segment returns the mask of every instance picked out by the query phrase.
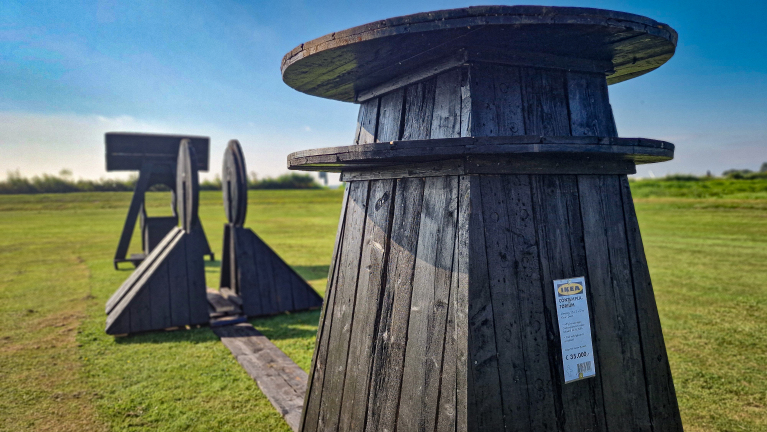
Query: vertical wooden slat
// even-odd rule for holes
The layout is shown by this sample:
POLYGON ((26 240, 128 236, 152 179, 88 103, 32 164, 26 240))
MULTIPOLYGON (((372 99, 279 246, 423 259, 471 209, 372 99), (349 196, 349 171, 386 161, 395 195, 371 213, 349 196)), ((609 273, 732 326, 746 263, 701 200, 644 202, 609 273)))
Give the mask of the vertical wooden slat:
POLYGON ((435 99, 431 124, 430 138, 445 138, 460 137, 460 131, 461 89, 460 82, 461 78, 461 74, 460 70, 456 69, 437 76, 435 87, 435 99))
POLYGON ((499 376, 497 350, 495 339, 494 313, 491 296, 485 242, 485 229, 483 221, 480 176, 471 176, 470 195, 469 248, 470 262, 468 270, 469 274, 469 307, 468 311, 470 384, 469 389, 468 430, 486 431, 503 430, 504 425, 503 414, 503 404, 499 376))
POLYGON ((459 196, 458 200, 459 210, 457 236, 458 243, 456 252, 458 268, 457 272, 458 282, 454 305, 456 328, 455 332, 456 346, 456 431, 468 431, 468 389, 470 384, 469 365, 470 358, 468 352, 470 344, 470 334, 468 329, 469 317, 469 251, 470 241, 469 232, 471 213, 471 176, 460 176, 459 181, 459 196))
POLYGON ((554 136, 561 136, 570 135, 570 128, 567 101, 565 91, 565 72, 557 70, 538 69, 523 67, 520 71, 524 115, 525 133, 529 135, 554 136))
POLYGON ((257 259, 254 255, 254 236, 251 231, 240 227, 233 226, 230 231, 231 241, 236 249, 236 253, 232 255, 234 260, 240 259, 242 262, 234 264, 237 271, 236 276, 240 284, 240 292, 243 302, 243 311, 247 316, 251 316, 272 313, 270 303, 266 303, 270 308, 262 308, 262 302, 269 298, 264 296, 264 291, 269 287, 264 287, 259 280, 259 273, 264 269, 260 266, 255 264, 257 259))
POLYGON ((397 429, 402 430, 433 430, 435 426, 446 322, 457 216, 457 177, 428 177, 425 183, 424 199, 414 275, 403 379, 397 429))
POLYGON ((632 273, 640 338, 651 421, 655 432, 679 432, 683 430, 671 372, 660 321, 635 210, 627 177, 620 176, 621 196, 624 213, 629 255, 632 273))
POLYGON ((169 279, 170 291, 171 326, 183 326, 187 325, 191 322, 190 297, 187 273, 187 269, 186 248, 181 245, 175 247, 173 251, 168 254, 169 279))
POLYGON ((404 114, 405 116, 402 140, 426 139, 430 138, 436 87, 436 78, 432 78, 425 81, 407 86, 405 90, 405 101, 404 114))
POLYGON ((346 369, 350 337, 353 327, 354 309, 363 237, 365 226, 369 181, 356 181, 349 183, 350 190, 346 228, 341 257, 336 296, 333 309, 333 324, 328 345, 327 369, 334 372, 325 378, 320 410, 319 430, 336 430, 338 426, 346 369))
POLYGON ((233 224, 225 223, 224 227, 221 262, 221 267, 219 282, 219 287, 227 287, 239 294, 238 288, 236 286, 236 274, 233 270, 234 262, 234 255, 232 252, 232 245, 233 241, 230 232, 232 228, 233 224))
POLYGON ((279 311, 294 310, 295 307, 293 298, 294 294, 291 288, 291 281, 292 271, 282 259, 265 243, 261 242, 261 247, 264 253, 268 253, 270 256, 271 265, 274 278, 274 288, 273 292, 277 294, 279 311))
POLYGON ((617 131, 608 97, 608 91, 605 76, 601 74, 594 74, 578 72, 567 72, 567 88, 572 136, 606 136, 613 137, 617 136, 617 131))
POLYGON ((397 179, 395 195, 386 284, 380 308, 378 331, 373 358, 373 366, 368 405, 366 431, 394 431, 396 424, 396 415, 399 405, 412 290, 412 279, 415 266, 424 188, 424 179, 416 178, 397 179))
POLYGON ((597 313, 592 314, 599 347, 596 363, 603 385, 605 412, 609 431, 651 431, 650 426, 636 312, 622 203, 618 175, 583 175, 578 178, 579 194, 585 241, 585 247, 588 264, 588 279, 592 302, 597 313))
POLYGON ((254 232, 243 230, 237 233, 244 237, 248 237, 247 244, 243 243, 243 248, 249 248, 256 264, 256 270, 255 274, 257 278, 255 294, 260 296, 262 314, 273 314, 282 310, 280 302, 272 266, 270 250, 265 250, 260 240, 254 232))
POLYGON ((549 431, 556 429, 556 408, 551 390, 553 385, 545 318, 545 299, 541 283, 539 254, 533 210, 530 176, 524 175, 504 176, 504 183, 509 220, 508 233, 512 247, 511 253, 516 281, 516 298, 519 310, 522 348, 524 354, 528 403, 530 424, 535 426, 534 430, 549 431))
MULTIPOLYGON (((595 377, 567 384, 563 383, 563 374, 560 338, 553 287, 553 280, 588 275, 584 246, 583 231, 577 192, 577 180, 575 176, 553 175, 530 176, 541 269, 541 287, 545 298, 544 311, 546 330, 548 336, 548 349, 552 370, 554 402, 558 413, 558 430, 576 432, 587 430, 604 430, 604 413, 599 372, 595 377)), ((592 314, 592 335, 597 352, 599 343, 594 336, 595 325, 592 314)), ((594 310, 590 303, 590 310, 594 310)))
POLYGON ((374 98, 361 104, 360 108, 355 136, 354 144, 366 144, 375 142, 378 114, 379 98, 374 98))
MULTIPOLYGON (((452 273, 450 277, 450 291, 448 303, 448 310, 444 341, 443 363, 441 377, 439 399, 437 407, 437 419, 436 432, 454 432, 456 428, 457 364, 458 358, 456 319, 456 308, 457 304, 456 297, 458 293, 460 280, 458 247, 459 243, 459 224, 457 222, 453 251, 452 273)), ((457 207, 460 208, 460 180, 459 178, 457 207)), ((459 221, 460 216, 456 215, 459 221)))
POLYGON ((138 293, 135 295, 127 308, 130 310, 130 333, 133 333, 150 330, 152 321, 151 318, 151 293, 149 283, 147 283, 140 287, 138 293))
POLYGON ((317 430, 320 405, 326 368, 328 343, 332 321, 333 309, 339 265, 337 263, 341 253, 345 230, 345 226, 349 193, 350 187, 345 187, 334 248, 332 256, 319 324, 311 366, 307 380, 307 389, 304 399, 301 420, 300 431, 308 432, 317 430))
POLYGON ((391 227, 392 207, 394 200, 394 180, 379 180, 371 182, 368 203, 363 244, 354 310, 354 321, 352 329, 344 387, 339 428, 340 431, 364 431, 369 391, 370 374, 377 328, 378 310, 384 283, 387 259, 388 239, 391 227))
POLYGON ((150 290, 152 298, 151 305, 151 323, 153 329, 162 329, 171 327, 171 315, 169 277, 169 271, 168 264, 164 262, 155 270, 147 288, 150 290))
MULTIPOLYGON (((514 252, 513 240, 506 235, 511 223, 509 216, 510 210, 507 206, 503 176, 482 176, 481 180, 482 210, 483 222, 485 229, 490 295, 492 303, 497 355, 506 430, 515 431, 529 430, 531 426, 528 409, 528 388, 525 357, 522 340, 522 330, 520 308, 516 297, 519 291, 517 276, 519 265, 514 252)), ((511 219, 515 218, 517 214, 511 214, 511 219)))
POLYGON ((478 63, 471 65, 471 80, 472 126, 472 136, 504 136, 521 135, 525 133, 522 105, 522 91, 519 68, 515 67, 478 63))
POLYGON ((209 319, 204 262, 203 250, 198 239, 191 235, 185 235, 179 245, 186 248, 187 270, 187 285, 189 290, 190 320, 190 324, 200 324, 207 323, 209 319))
POLYGON ((381 96, 378 125, 377 129, 376 142, 387 142, 399 140, 402 127, 402 123, 404 96, 404 89, 401 88, 381 96))

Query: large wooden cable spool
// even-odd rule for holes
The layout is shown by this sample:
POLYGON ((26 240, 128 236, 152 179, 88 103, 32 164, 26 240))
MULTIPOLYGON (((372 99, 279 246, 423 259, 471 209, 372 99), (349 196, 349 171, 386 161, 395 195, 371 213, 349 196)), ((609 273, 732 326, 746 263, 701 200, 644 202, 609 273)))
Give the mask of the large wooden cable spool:
POLYGON ((237 226, 242 226, 245 222, 247 210, 247 174, 244 157, 240 144, 237 140, 231 140, 228 144, 224 157, 222 171, 222 189, 225 212, 228 222, 237 226))
POLYGON ((180 144, 177 163, 177 181, 176 190, 178 195, 176 199, 179 218, 181 228, 188 233, 197 225, 198 221, 199 191, 199 184, 196 154, 188 139, 183 139, 180 144))

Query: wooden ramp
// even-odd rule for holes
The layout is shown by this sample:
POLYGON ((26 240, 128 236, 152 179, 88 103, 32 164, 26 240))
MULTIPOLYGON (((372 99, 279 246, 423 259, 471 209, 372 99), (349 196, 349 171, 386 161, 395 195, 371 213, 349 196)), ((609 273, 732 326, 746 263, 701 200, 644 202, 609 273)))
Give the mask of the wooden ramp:
POLYGON ((231 352, 246 371, 256 382, 263 393, 280 413, 293 431, 298 431, 300 425, 302 408, 307 382, 307 374, 267 338, 247 322, 234 325, 219 327, 211 327, 214 332, 231 352))

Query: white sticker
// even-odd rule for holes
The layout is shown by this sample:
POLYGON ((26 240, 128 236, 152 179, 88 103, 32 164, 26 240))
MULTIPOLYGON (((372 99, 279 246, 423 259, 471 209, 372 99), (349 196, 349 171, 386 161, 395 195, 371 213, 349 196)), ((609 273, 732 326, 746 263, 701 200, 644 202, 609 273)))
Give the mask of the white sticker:
POLYGON ((569 383, 578 380, 595 376, 595 366, 589 316, 586 285, 584 276, 570 279, 554 280, 555 296, 562 351, 562 358, 565 383, 569 383))

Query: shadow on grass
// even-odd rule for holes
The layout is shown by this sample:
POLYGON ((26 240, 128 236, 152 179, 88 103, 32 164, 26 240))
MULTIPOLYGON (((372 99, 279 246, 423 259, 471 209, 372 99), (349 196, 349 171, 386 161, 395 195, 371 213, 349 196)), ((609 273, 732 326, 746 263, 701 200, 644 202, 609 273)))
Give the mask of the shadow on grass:
POLYGON ((212 261, 207 259, 203 262, 206 264, 204 264, 206 269, 211 268, 216 268, 216 269, 220 268, 221 264, 221 261, 219 260, 214 260, 212 261))
POLYGON ((329 269, 329 265, 319 265, 315 266, 292 266, 293 269, 302 277, 306 280, 314 280, 318 279, 327 278, 329 269))
MULTIPOLYGON (((320 314, 319 310, 292 313, 285 313, 268 317, 250 319, 249 322, 258 330, 271 340, 292 339, 298 339, 312 337, 316 334, 316 329, 320 314)), ((192 344, 205 343, 219 340, 210 327, 205 326, 198 328, 139 333, 115 339, 117 344, 178 343, 183 342, 192 344)))

